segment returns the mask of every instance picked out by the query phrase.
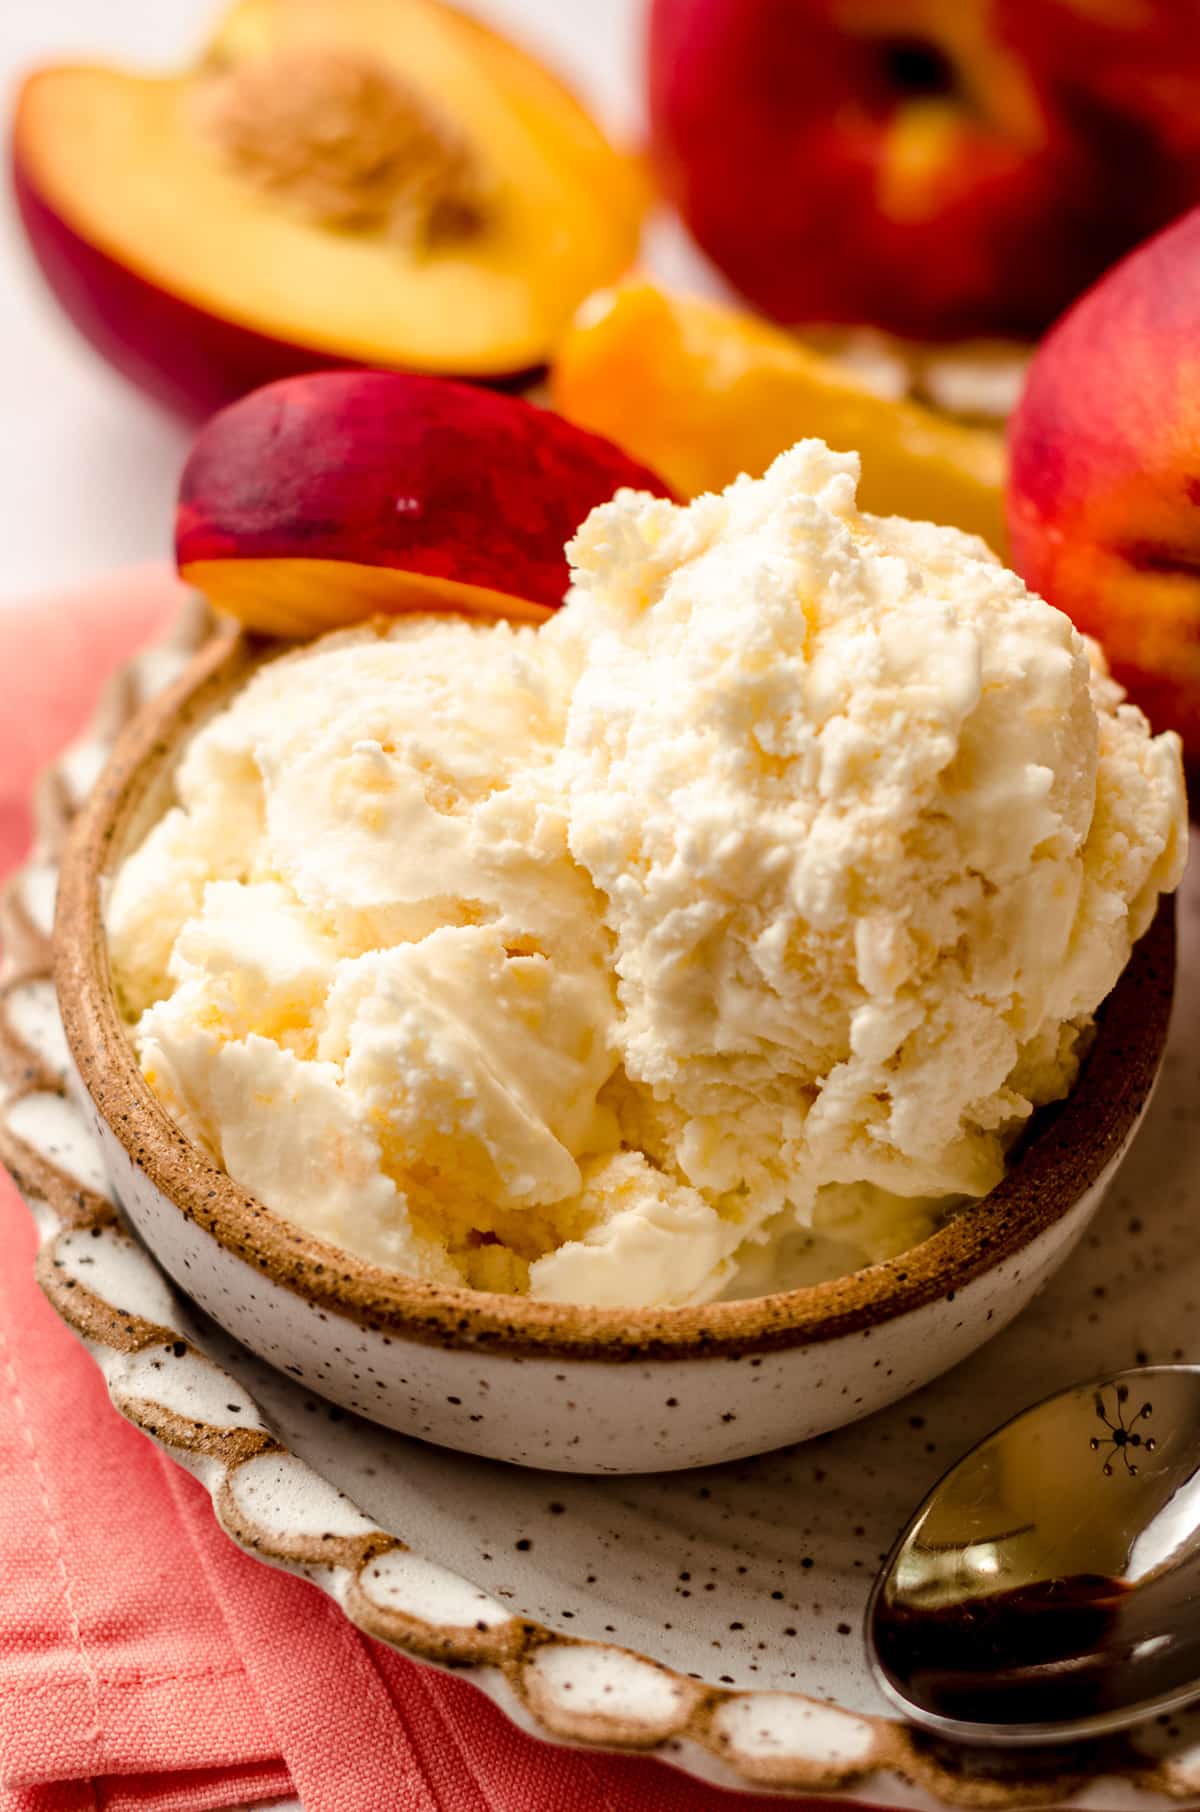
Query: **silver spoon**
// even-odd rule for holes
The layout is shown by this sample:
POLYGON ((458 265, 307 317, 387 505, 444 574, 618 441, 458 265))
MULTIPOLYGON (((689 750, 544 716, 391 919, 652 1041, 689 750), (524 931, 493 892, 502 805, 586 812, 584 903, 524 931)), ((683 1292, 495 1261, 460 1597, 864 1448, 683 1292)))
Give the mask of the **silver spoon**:
POLYGON ((866 1636, 872 1667, 881 1690, 913 1721, 950 1739, 989 1744, 1059 1743, 1121 1729, 1200 1695, 1200 1365, 1142 1367, 1061 1392, 1019 1415, 970 1451, 935 1487, 895 1545, 876 1583, 867 1611, 866 1636))

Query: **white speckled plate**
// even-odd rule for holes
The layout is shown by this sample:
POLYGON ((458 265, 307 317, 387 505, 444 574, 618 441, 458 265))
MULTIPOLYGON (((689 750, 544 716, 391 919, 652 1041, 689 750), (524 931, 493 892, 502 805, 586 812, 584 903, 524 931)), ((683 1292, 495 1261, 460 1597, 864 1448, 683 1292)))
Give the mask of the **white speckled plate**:
POLYGON ((9 889, 0 922, 7 961, 0 996, 0 1148, 39 1224, 41 1285, 104 1371, 115 1406, 207 1484, 223 1527, 260 1558, 315 1580, 361 1629, 423 1659, 461 1666, 525 1728, 569 1742, 653 1750, 708 1781, 796 1790, 897 1807, 1074 1805, 1122 1812, 1170 1802, 1200 1806, 1200 1712, 1081 1749, 985 1757, 925 1739, 887 1716, 865 1670, 860 1627, 869 1581, 903 1519, 939 1473, 985 1430, 1058 1384, 1137 1361, 1200 1357, 1200 1254, 1200 874, 1184 894, 1180 998, 1164 1078, 1148 1121, 1082 1251, 1013 1328, 940 1383, 866 1422, 801 1447, 709 1472, 608 1480, 527 1472, 419 1444, 350 1417, 249 1356, 190 1310, 118 1221, 95 1147, 63 1090, 66 1055, 48 970, 55 853, 72 810, 117 729, 140 699, 167 679, 206 631, 199 611, 183 620, 170 646, 140 657, 111 689, 93 730, 50 774, 39 797, 39 851, 9 889))

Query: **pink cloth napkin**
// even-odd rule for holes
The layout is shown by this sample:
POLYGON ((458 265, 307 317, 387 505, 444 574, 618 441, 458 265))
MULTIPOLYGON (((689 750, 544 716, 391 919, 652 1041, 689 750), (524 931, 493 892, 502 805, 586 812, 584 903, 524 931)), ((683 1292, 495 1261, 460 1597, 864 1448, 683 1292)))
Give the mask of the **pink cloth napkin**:
MULTIPOLYGON (((781 1802, 708 1789, 651 1760, 594 1756, 543 1745, 521 1734, 467 1682, 417 1666, 359 1634, 317 1589, 249 1559, 218 1529, 205 1492, 112 1410, 98 1370, 43 1300, 33 1281, 34 1232, 13 1187, 0 1171, 0 1812, 199 1812, 298 1793, 307 1812, 664 1812, 752 1812, 781 1802)), ((0 875, 27 850, 29 788, 36 773, 84 722, 104 676, 168 621, 181 594, 165 570, 152 567, 19 611, 0 608, 0 875)))

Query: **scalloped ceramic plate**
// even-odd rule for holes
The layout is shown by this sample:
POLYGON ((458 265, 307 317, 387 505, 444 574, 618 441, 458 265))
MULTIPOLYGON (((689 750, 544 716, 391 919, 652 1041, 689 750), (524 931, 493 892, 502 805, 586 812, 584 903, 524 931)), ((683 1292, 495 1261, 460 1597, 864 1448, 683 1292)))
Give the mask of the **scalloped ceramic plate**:
POLYGON ((48 971, 56 848, 116 731, 138 702, 175 673, 207 631, 199 610, 182 620, 171 644, 140 657, 111 689, 92 732, 66 755, 40 792, 38 853, 9 889, 2 922, 7 968, 0 1000, 1 1148, 43 1232, 38 1275, 50 1299, 102 1367, 115 1405, 207 1484, 223 1527, 259 1558, 313 1579, 360 1628, 424 1660, 460 1666, 525 1729, 566 1742, 652 1750, 708 1781, 806 1791, 894 1807, 1054 1805, 1113 1809, 1200 1802, 1200 1711, 1082 1749, 985 1757, 925 1739, 887 1716, 866 1672, 859 1626, 873 1572, 902 1522, 939 1473, 986 1430, 1059 1384, 1134 1362, 1198 1357, 1187 1337, 1200 1312, 1200 999, 1200 875, 1183 896, 1180 1004, 1162 1083, 1145 1128, 1078 1256, 1010 1330, 934 1386, 869 1420, 801 1447, 708 1471, 609 1480, 523 1471, 404 1439, 326 1405, 198 1319, 119 1223, 95 1145, 63 1089, 67 1057, 48 971))

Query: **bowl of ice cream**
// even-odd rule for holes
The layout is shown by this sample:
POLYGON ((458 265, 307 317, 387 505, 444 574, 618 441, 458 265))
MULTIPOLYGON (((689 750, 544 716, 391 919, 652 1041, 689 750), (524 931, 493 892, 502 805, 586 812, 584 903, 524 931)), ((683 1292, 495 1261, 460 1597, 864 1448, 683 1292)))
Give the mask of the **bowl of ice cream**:
POLYGON ((975 541, 954 531, 857 513, 854 459, 805 442, 755 481, 685 506, 627 491, 591 514, 572 544, 573 586, 563 610, 536 628, 443 615, 377 621, 295 648, 227 634, 129 727, 76 826, 62 872, 56 937, 60 1004, 82 1088, 124 1210, 170 1275, 235 1337, 337 1403, 422 1438, 529 1465, 612 1472, 708 1464, 805 1438, 883 1406, 952 1364, 1010 1321, 1081 1236, 1145 1109, 1163 1051, 1173 978, 1172 891, 1181 873, 1186 822, 1177 743, 1123 703, 1096 650, 975 541))

